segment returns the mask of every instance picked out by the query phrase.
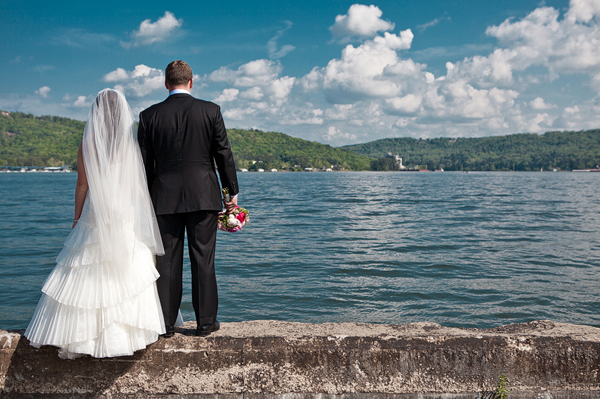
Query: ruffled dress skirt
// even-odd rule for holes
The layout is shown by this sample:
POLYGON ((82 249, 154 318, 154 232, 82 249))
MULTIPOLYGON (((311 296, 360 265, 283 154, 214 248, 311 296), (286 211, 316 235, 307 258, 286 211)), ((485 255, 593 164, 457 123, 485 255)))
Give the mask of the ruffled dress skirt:
POLYGON ((148 246, 135 237, 133 226, 123 222, 118 226, 112 226, 111 231, 116 232, 119 248, 118 253, 107 253, 99 241, 99 231, 92 219, 91 214, 84 209, 85 213, 66 240, 57 260, 57 264, 43 285, 41 298, 25 334, 33 346, 51 345, 59 347, 59 358, 74 358, 86 354, 98 358, 130 355, 156 341, 159 335, 165 333, 164 321, 156 286, 156 281, 159 275, 155 267, 155 258, 148 246))

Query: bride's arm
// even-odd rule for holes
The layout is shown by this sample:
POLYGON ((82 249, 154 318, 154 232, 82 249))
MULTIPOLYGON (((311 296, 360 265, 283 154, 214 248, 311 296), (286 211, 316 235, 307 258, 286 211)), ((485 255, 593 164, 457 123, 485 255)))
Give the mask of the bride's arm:
POLYGON ((75 192, 75 210, 73 226, 71 227, 75 227, 81 215, 85 199, 88 189, 88 185, 83 158, 81 143, 78 150, 77 163, 77 180, 75 192))

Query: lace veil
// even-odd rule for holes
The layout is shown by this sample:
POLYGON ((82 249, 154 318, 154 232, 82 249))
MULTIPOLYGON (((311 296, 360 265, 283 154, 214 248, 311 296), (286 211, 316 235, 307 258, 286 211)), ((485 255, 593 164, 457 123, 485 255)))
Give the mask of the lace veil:
POLYGON ((89 189, 83 213, 88 213, 96 226, 97 240, 102 252, 101 257, 105 261, 117 261, 133 256, 140 242, 144 244, 155 254, 160 255, 164 253, 159 231, 149 193, 141 155, 136 136, 133 114, 123 94, 111 89, 105 89, 99 92, 91 109, 83 135, 82 152, 89 189))

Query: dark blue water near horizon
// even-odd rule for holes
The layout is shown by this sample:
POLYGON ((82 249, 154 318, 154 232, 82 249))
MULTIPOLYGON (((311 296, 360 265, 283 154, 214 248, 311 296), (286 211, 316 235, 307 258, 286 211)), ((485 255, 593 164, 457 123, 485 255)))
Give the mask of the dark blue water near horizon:
MULTIPOLYGON (((600 173, 565 173, 455 172, 431 173, 336 172, 332 173, 240 173, 240 205, 248 207, 252 220, 245 232, 233 234, 219 232, 216 263, 220 298, 219 319, 224 322, 264 319, 318 323, 335 322, 402 323, 429 321, 448 326, 485 328, 543 319, 600 327, 600 173)), ((40 290, 71 227, 75 174, 0 173, 0 329, 26 328, 40 295, 40 290)), ((185 262, 183 312, 185 320, 194 320, 191 302, 189 262, 185 262)))

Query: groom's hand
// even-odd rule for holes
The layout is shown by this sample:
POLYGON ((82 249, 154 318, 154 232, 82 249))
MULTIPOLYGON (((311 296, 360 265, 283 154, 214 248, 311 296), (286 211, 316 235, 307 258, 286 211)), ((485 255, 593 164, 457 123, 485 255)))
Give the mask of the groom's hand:
POLYGON ((230 199, 232 200, 229 202, 225 202, 225 207, 228 213, 231 213, 237 206, 237 196, 234 197, 230 199))

